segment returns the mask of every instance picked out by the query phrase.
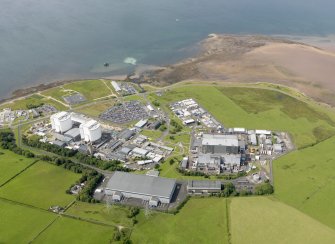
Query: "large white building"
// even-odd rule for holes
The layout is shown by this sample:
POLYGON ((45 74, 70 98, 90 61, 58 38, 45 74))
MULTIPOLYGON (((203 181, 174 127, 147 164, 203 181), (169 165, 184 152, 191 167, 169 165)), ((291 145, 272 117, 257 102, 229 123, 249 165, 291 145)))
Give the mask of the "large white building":
POLYGON ((101 137, 102 133, 101 124, 94 120, 88 120, 80 125, 79 130, 80 128, 80 134, 82 139, 87 142, 93 142, 99 140, 101 137))
POLYGON ((72 127, 72 122, 70 113, 64 111, 62 112, 61 112, 54 114, 50 117, 52 128, 55 132, 59 133, 63 133, 71 129, 72 127))

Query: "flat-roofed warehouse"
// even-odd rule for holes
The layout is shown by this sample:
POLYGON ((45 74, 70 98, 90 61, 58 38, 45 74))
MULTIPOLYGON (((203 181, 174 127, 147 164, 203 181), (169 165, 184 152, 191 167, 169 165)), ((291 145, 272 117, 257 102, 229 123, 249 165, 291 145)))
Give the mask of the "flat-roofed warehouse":
POLYGON ((239 152, 239 144, 238 137, 235 135, 229 135, 209 134, 204 134, 202 138, 202 153, 212 153, 210 154, 219 153, 238 154, 239 152))
POLYGON ((105 191, 107 195, 112 196, 113 200, 119 200, 123 197, 128 198, 135 198, 144 200, 149 201, 153 199, 158 199, 162 203, 170 203, 176 187, 176 180, 166 178, 149 176, 145 175, 140 175, 122 172, 116 171, 110 179, 107 184, 105 191), (120 197, 120 192, 122 196, 120 197))

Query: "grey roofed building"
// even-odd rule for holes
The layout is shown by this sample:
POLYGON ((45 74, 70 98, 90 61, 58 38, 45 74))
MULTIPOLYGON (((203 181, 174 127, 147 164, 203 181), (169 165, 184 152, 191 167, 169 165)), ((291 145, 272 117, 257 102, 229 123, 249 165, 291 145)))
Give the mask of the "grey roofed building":
POLYGON ((131 152, 132 149, 131 149, 127 147, 122 147, 120 151, 120 153, 127 155, 131 152))
POLYGON ((189 181, 188 182, 187 189, 188 193, 204 193, 217 192, 221 191, 221 181, 200 180, 191 180, 189 181))
POLYGON ((106 190, 106 195, 112 195, 116 192, 120 192, 127 198, 136 198, 149 201, 152 197, 156 197, 163 203, 170 203, 176 186, 176 180, 172 179, 142 175, 128 173, 116 171, 107 183, 106 190))
POLYGON ((152 129, 158 129, 161 125, 161 121, 156 121, 154 122, 150 125, 151 130, 152 129))
POLYGON ((64 134, 64 135, 73 139, 76 140, 80 138, 80 132, 79 128, 73 128, 69 130, 65 133, 64 134))
POLYGON ((228 154, 224 154, 226 155, 222 155, 224 165, 236 165, 240 166, 241 160, 241 155, 239 154, 234 155, 228 154))
POLYGON ((281 144, 274 144, 273 147, 273 151, 279 153, 283 152, 283 149, 281 144))
POLYGON ((145 156, 148 152, 149 151, 144 149, 137 147, 133 149, 132 152, 133 154, 141 156, 145 156))
POLYGON ((118 134, 118 138, 120 139, 129 140, 135 133, 135 131, 127 129, 125 130, 124 130, 118 134))
POLYGON ((56 140, 52 142, 52 144, 60 147, 65 147, 66 145, 67 144, 63 141, 56 140))
POLYGON ((232 146, 239 146, 238 143, 238 137, 235 135, 227 135, 209 134, 204 134, 203 137, 202 144, 205 145, 213 145, 232 146))

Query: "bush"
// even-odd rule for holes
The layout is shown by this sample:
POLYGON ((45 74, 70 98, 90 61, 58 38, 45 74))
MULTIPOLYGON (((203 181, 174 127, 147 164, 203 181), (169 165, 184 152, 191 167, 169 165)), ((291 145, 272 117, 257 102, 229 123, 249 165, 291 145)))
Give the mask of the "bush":
POLYGON ((274 191, 274 190, 273 186, 269 183, 262 183, 258 185, 257 185, 255 189, 255 194, 258 195, 268 195, 273 193, 274 191))

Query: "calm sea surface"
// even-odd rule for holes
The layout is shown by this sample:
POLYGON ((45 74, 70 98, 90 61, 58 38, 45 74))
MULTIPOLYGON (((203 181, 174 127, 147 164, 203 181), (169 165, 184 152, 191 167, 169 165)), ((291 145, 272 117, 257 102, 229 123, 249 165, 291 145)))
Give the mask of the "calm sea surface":
POLYGON ((161 65, 174 62, 181 59, 194 52, 193 45, 211 33, 254 34, 266 34, 319 36, 335 34, 335 1, 331 0, 214 0, 0 0, 0 97, 4 98, 16 89, 60 79, 70 79, 88 77, 99 77, 128 72, 135 66, 128 63, 161 65), (109 68, 102 66, 106 62, 111 64, 109 68))

